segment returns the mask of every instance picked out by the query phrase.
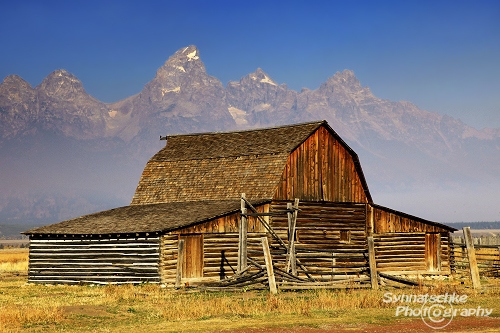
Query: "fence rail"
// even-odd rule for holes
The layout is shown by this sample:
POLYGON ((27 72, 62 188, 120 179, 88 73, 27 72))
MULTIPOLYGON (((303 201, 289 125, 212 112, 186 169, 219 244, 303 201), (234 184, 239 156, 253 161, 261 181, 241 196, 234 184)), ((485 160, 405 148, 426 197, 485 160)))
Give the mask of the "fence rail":
MULTIPOLYGON (((475 246, 477 245, 486 246, 493 246, 500 247, 500 236, 481 236, 479 237, 473 237, 473 241, 475 246)), ((452 241, 455 243, 463 244, 464 242, 464 237, 462 236, 452 236, 452 241)))
MULTIPOLYGON (((485 245, 475 241, 474 247, 476 255, 477 267, 481 276, 494 277, 500 277, 500 245, 485 245)), ((469 273, 469 260, 467 254, 466 246, 464 242, 457 242, 454 240, 451 244, 451 253, 450 264, 452 272, 460 275, 469 273)))

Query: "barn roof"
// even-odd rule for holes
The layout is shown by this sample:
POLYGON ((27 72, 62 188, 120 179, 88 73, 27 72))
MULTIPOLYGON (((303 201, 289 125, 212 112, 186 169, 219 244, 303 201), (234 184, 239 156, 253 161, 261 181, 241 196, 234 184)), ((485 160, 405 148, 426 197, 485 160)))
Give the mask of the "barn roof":
POLYGON ((272 199, 279 183, 289 155, 320 127, 324 126, 346 149, 352 157, 369 202, 372 201, 357 155, 331 128, 325 120, 307 123, 261 129, 227 132, 205 133, 169 136, 165 147, 152 157, 147 164, 132 200, 131 205, 187 201, 238 199, 241 193, 246 193, 247 197, 253 199, 272 199))
MULTIPOLYGON (((168 232, 179 228, 186 227, 240 211, 241 200, 224 200, 218 201, 178 202, 170 203, 139 205, 132 205, 99 212, 83 216, 58 223, 33 229, 23 232, 25 234, 73 234, 77 235, 98 234, 117 234, 153 232, 168 232)), ((266 202, 260 201, 254 201, 252 205, 257 206, 266 202)))

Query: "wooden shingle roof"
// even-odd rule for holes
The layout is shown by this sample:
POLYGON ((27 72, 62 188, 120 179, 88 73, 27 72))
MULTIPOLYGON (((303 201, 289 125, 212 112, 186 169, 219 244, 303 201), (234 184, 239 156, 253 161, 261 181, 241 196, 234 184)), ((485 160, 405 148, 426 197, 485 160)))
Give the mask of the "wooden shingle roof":
POLYGON ((152 157, 146 165, 131 203, 133 205, 173 202, 185 202, 205 200, 219 200, 238 199, 243 192, 251 199, 272 199, 278 185, 290 153, 300 145, 321 126, 325 126, 346 148, 353 157, 368 198, 371 199, 357 156, 328 125, 326 120, 308 123, 261 129, 230 132, 208 133, 169 136, 165 147, 152 157))
MULTIPOLYGON (((225 200, 220 201, 176 202, 172 203, 126 206, 87 215, 54 224, 33 229, 23 232, 25 234, 65 234, 72 235, 105 234, 122 234, 144 232, 168 232, 179 228, 186 227, 240 211, 240 200, 225 200)), ((254 206, 262 204, 262 202, 253 201, 254 206)))
POLYGON ((166 146, 151 158, 151 161, 174 161, 197 160, 216 158, 223 158, 260 155, 289 153, 303 142, 320 126, 327 123, 324 121, 318 121, 307 123, 268 128, 227 132, 219 132, 177 135, 168 137, 166 146))

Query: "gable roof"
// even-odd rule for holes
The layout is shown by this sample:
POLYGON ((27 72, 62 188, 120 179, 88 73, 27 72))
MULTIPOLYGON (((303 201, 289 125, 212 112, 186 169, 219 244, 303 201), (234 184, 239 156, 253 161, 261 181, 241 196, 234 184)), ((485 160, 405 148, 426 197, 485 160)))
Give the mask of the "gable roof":
POLYGON ((289 155, 320 127, 325 126, 328 130, 346 149, 352 156, 369 202, 372 201, 357 155, 330 127, 325 120, 306 123, 261 129, 227 132, 205 133, 169 136, 165 147, 152 157, 147 163, 130 205, 188 201, 238 199, 243 192, 251 199, 272 199, 280 180, 289 155))
MULTIPOLYGON (((155 232, 168 232, 183 227, 187 227, 219 217, 239 212, 241 207, 240 199, 220 201, 177 202, 172 203, 141 205, 134 205, 122 207, 86 215, 58 223, 33 229, 23 232, 23 234, 60 234, 77 235, 100 234, 117 234, 155 232)), ((252 204, 256 206, 266 202, 253 202, 252 204)))

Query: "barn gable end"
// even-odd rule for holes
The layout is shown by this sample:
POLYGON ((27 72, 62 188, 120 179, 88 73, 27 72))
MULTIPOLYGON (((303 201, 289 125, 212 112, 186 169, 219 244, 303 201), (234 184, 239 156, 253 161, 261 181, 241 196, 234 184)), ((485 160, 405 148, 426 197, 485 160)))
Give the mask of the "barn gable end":
POLYGON ((366 203, 372 200, 357 156, 326 123, 315 131, 300 145, 290 153, 274 197, 277 200, 292 200, 296 198, 308 201, 351 202, 366 203))

